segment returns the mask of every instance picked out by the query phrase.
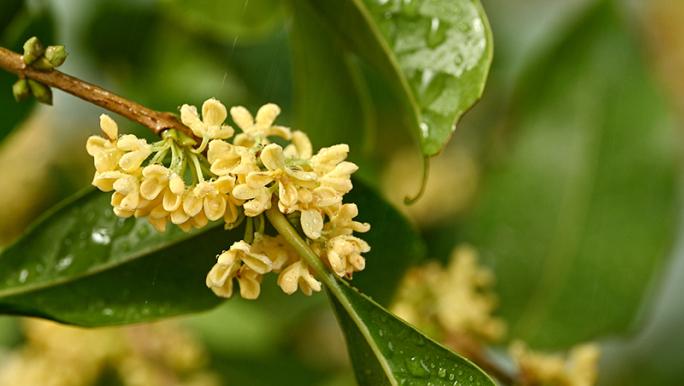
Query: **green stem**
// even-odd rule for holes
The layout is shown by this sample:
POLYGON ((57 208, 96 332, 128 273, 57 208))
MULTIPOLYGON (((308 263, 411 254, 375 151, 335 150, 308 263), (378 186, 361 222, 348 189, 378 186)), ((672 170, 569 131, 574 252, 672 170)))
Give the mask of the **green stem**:
MULTIPOLYGON (((344 285, 338 277, 327 268, 315 253, 301 237, 292 225, 287 219, 279 210, 277 204, 275 202, 265 213, 270 222, 279 233, 298 253, 305 262, 314 269, 327 288, 329 293, 333 295, 341 304, 354 322, 374 353, 385 373, 388 374, 388 379, 392 380, 392 369, 374 340, 367 326, 359 315, 357 311, 351 303, 342 286, 344 285)), ((392 385, 397 385, 393 381, 392 385)))
POLYGON ((337 278, 335 274, 330 271, 297 232, 293 226, 279 210, 278 206, 275 202, 265 213, 270 222, 279 233, 298 253, 305 262, 314 269, 322 281, 343 305, 349 313, 355 315, 356 312, 346 298, 343 293, 337 278))

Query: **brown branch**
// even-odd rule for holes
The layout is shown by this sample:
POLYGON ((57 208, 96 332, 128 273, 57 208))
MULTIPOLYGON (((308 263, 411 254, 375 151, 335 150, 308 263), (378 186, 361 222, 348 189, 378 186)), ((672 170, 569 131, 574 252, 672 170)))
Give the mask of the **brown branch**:
POLYGON ((50 87, 59 89, 70 94, 120 115, 134 122, 142 124, 152 130, 155 134, 160 135, 162 131, 169 129, 178 129, 192 138, 198 139, 189 128, 177 120, 174 114, 152 110, 141 105, 118 96, 101 88, 53 69, 45 71, 32 68, 25 63, 22 56, 0 46, 0 67, 7 71, 15 74, 22 78, 29 78, 44 84, 50 87))

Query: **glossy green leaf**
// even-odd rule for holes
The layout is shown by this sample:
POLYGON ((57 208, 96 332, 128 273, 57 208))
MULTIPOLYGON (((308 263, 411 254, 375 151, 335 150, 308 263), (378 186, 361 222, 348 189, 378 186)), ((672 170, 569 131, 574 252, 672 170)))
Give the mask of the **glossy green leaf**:
POLYGON ((366 258, 366 266, 364 270, 355 274, 352 281, 353 285, 382 305, 388 305, 391 300, 407 269, 423 258, 425 254, 425 246, 422 238, 413 225, 396 209, 385 201, 375 192, 365 184, 355 181, 353 190, 345 196, 345 202, 351 202, 356 203, 359 209, 359 215, 355 220, 371 224, 370 232, 358 235, 371 246, 371 251, 364 254, 366 258))
POLYGON ((339 280, 343 299, 330 298, 347 339, 347 343, 357 380, 360 386, 397 385, 418 385, 448 386, 464 384, 470 385, 491 386, 495 385, 491 378, 474 364, 432 340, 411 326, 395 316, 361 293, 339 280))
POLYGON ((208 309, 221 302, 204 284, 205 276, 215 262, 215 256, 242 236, 241 231, 226 232, 215 223, 203 229, 186 234, 174 226, 169 226, 166 233, 159 233, 143 218, 120 219, 113 214, 109 194, 91 190, 58 207, 39 221, 12 245, 0 253, 0 313, 36 316, 73 324, 92 326, 111 325, 147 321, 169 316, 208 309))
POLYGON ((422 152, 427 156, 433 156, 439 153, 452 134, 459 118, 481 97, 492 58, 492 38, 486 17, 478 1, 466 0, 400 0, 380 1, 374 0, 318 1, 308 1, 321 17, 331 26, 334 33, 339 33, 350 49, 378 68, 400 98, 402 110, 415 135, 420 140, 422 152))
POLYGON ((671 113, 642 63, 640 53, 634 46, 630 31, 620 20, 612 2, 607 1, 591 8, 560 44, 549 51, 521 82, 522 86, 511 99, 517 102, 510 126, 515 132, 513 148, 507 159, 486 176, 485 190, 478 209, 468 225, 468 240, 480 250, 484 260, 494 263, 502 314, 509 321, 511 338, 523 338, 534 347, 562 347, 603 335, 623 332, 632 325, 642 297, 653 274, 672 244, 675 227, 679 144, 671 113))
MULTIPOLYGON (((54 22, 50 13, 45 9, 29 10, 24 8, 14 14, 8 25, 4 28, 4 32, 0 36, 0 46, 10 49, 16 52, 23 52, 22 44, 32 36, 38 36, 45 45, 54 44, 54 22)), ((12 85, 19 79, 15 74, 0 70, 0 106, 4 106, 0 123, 0 142, 4 139, 14 128, 26 119, 35 106, 35 98, 29 98, 19 103, 15 102, 12 92, 12 85)))
POLYGON ((173 21, 189 30, 215 40, 240 43, 265 38, 276 31, 282 25, 282 16, 279 0, 259 0, 237 1, 207 0, 167 0, 162 2, 164 8, 171 17, 173 21))

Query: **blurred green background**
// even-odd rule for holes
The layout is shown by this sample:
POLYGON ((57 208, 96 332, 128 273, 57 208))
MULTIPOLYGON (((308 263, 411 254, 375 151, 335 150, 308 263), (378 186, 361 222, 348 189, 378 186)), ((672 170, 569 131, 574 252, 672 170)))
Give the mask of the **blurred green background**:
MULTIPOLYGON (((684 253, 681 228, 681 136, 684 96, 684 3, 676 0, 564 0, 482 0, 494 33, 495 58, 483 100, 465 116, 446 150, 433 160, 426 194, 418 204, 405 210, 416 222, 428 243, 430 257, 445 261, 454 246, 470 242, 497 275, 501 314, 509 324, 509 338, 524 338, 532 348, 562 350, 582 341, 597 340, 603 349, 599 385, 679 385, 684 383, 684 283, 684 253)), ((22 1, 4 0, 0 2, 0 45, 18 51, 26 38, 37 34, 45 44, 64 44, 70 55, 61 70, 152 108, 175 112, 183 102, 199 106, 206 98, 215 97, 227 106, 244 105, 253 111, 266 102, 278 103, 284 110, 277 123, 296 125, 301 101, 293 98, 298 80, 288 38, 291 21, 278 0, 22 1)), ((345 385, 353 382, 343 341, 324 295, 284 297, 271 279, 258 302, 233 299, 212 312, 179 319, 196 331, 212 353, 212 365, 230 385, 345 385)), ((26 101, 15 105, 9 90, 16 77, 2 72, 0 76, 0 170, 1 244, 6 245, 45 209, 90 183, 93 168, 84 148, 85 138, 98 132, 97 117, 105 111, 56 90, 52 109, 26 101)), ((418 152, 392 110, 394 101, 381 80, 368 79, 377 112, 377 132, 367 132, 362 139, 324 127, 307 129, 316 147, 331 145, 333 141, 351 141, 352 160, 362 165, 363 175, 399 205, 403 197, 417 192, 421 173, 418 152)), ((315 90, 322 93, 315 113, 356 124, 360 115, 344 109, 363 109, 363 102, 341 101, 321 78, 315 90)), ((7 351, 23 341, 16 318, 1 317, 0 344, 7 351)), ((152 138, 144 129, 116 117, 120 130, 152 138)))

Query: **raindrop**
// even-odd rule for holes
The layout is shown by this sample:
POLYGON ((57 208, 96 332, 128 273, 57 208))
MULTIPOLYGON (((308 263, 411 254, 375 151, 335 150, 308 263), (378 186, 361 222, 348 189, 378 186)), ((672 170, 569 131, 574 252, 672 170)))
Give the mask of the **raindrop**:
POLYGON ((40 264, 38 264, 35 268, 35 269, 37 273, 42 273, 44 271, 44 267, 40 264))
POLYGON ((424 122, 421 122, 420 125, 421 132, 424 138, 428 138, 429 136, 429 129, 428 125, 424 122))
POLYGON ((459 369, 458 374, 460 377, 463 373, 463 371, 461 370, 460 371, 459 369))
POLYGON ((73 244, 73 240, 70 238, 66 238, 67 239, 64 239, 63 243, 65 244, 63 245, 69 246, 73 244))
POLYGON ((29 274, 29 272, 27 269, 23 269, 20 273, 19 278, 19 282, 21 283, 25 283, 27 278, 29 274))
POLYGON ((104 310, 103 308, 102 314, 106 316, 112 316, 114 311, 109 308, 105 308, 104 310))
POLYGON ((429 48, 435 48, 443 43, 446 39, 446 32, 448 28, 447 24, 442 22, 439 18, 433 18, 431 22, 431 26, 427 36, 426 42, 429 48))
POLYGON ((450 373, 448 377, 449 380, 452 381, 453 381, 455 377, 453 373, 450 373))
POLYGON ((421 378, 428 378, 431 374, 429 369, 423 361, 424 360, 414 357, 406 360, 406 364, 409 371, 413 376, 421 378))
POLYGON ((107 234, 107 230, 105 229, 97 229, 92 232, 91 237, 92 241, 96 243, 97 244, 106 245, 110 244, 111 240, 111 237, 107 234))
POLYGON ((446 369, 442 368, 441 367, 438 371, 438 375, 440 378, 444 378, 446 375, 446 369))
POLYGON ((473 376, 470 376, 469 379, 469 381, 473 381, 473 376))
POLYGON ((57 264, 56 269, 57 271, 61 271, 69 267, 72 263, 73 259, 73 255, 68 255, 68 256, 60 260, 57 264))

